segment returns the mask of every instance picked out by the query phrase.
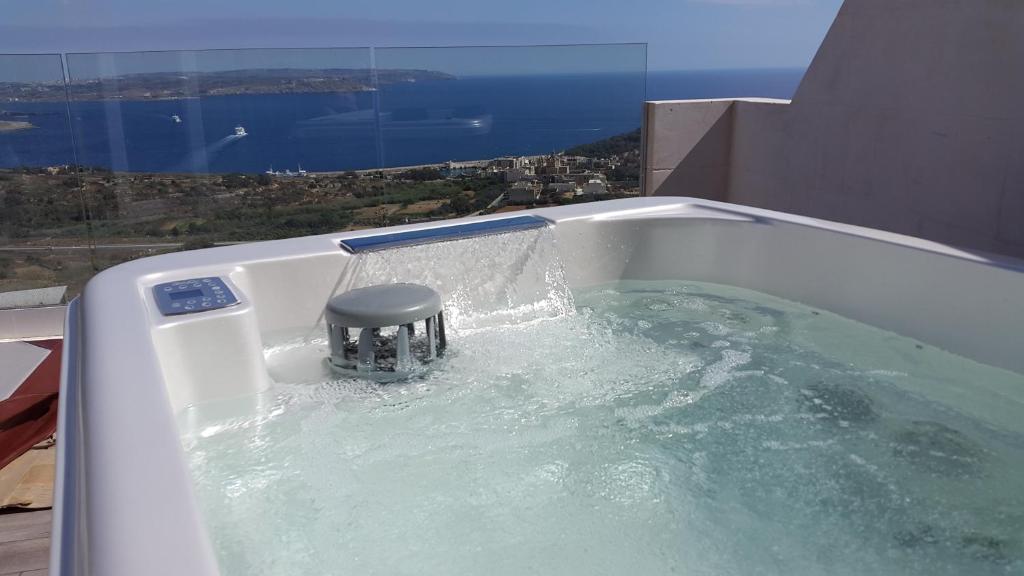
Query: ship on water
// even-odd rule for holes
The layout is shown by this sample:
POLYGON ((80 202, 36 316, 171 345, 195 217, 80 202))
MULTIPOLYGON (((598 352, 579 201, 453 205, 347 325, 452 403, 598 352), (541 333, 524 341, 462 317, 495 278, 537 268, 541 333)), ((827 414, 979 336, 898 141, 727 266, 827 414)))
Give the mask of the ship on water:
POLYGON ((283 177, 304 177, 309 173, 301 167, 299 163, 297 172, 294 172, 287 168, 285 171, 274 171, 272 164, 269 170, 265 171, 265 174, 272 176, 283 177))
POLYGON ((234 129, 234 135, 240 137, 246 136, 248 135, 244 127, 240 126, 236 126, 234 129))
POLYGON ((172 115, 171 118, 172 121, 177 124, 177 123, 181 123, 182 121, 179 115, 172 115))

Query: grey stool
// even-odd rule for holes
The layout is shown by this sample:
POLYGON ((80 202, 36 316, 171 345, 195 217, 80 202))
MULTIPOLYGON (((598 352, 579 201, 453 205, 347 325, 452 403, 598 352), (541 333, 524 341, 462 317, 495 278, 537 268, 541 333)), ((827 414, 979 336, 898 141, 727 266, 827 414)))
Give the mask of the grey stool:
POLYGON ((402 373, 415 367, 417 363, 428 363, 442 355, 446 345, 441 296, 429 287, 414 284, 400 283, 359 288, 334 297, 327 304, 325 313, 331 352, 330 363, 336 370, 348 372, 381 372, 402 373), (422 333, 417 330, 416 324, 422 322, 422 333), (357 337, 353 340, 354 328, 359 330, 357 337))

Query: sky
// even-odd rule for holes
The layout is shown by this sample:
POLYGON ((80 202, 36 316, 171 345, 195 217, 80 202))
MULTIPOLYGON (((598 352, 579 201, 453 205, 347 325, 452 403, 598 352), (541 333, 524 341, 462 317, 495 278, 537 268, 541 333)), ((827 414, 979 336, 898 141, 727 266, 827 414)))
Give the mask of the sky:
MULTIPOLYGON (((499 51, 375 51, 379 66, 422 67, 433 63, 451 73, 473 74, 497 65, 510 72, 529 72, 546 61, 549 68, 602 67, 607 70, 631 69, 644 63, 650 71, 744 68, 806 68, 839 9, 842 0, 521 0, 501 2, 490 0, 123 0, 0 0, 0 53, 58 53, 221 48, 387 47, 602 43, 647 43, 645 54, 628 47, 585 52, 568 50, 499 51)), ((0 58, 0 71, 8 77, 50 75, 46 60, 0 58)), ((125 68, 130 57, 79 56, 78 71, 84 77, 106 67, 125 68)), ((281 57, 286 62, 315 54, 329 62, 364 61, 365 51, 320 51, 281 57)), ((198 55, 201 66, 232 59, 223 55, 198 55)), ((156 56, 147 56, 142 62, 161 60, 156 56)))

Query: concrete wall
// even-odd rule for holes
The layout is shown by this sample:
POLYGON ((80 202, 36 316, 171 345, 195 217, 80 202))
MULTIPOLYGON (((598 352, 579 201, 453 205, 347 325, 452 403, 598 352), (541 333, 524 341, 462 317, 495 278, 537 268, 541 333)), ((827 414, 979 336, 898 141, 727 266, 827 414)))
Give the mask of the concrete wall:
POLYGON ((645 112, 645 168, 644 181, 649 194, 659 194, 662 190, 669 195, 691 196, 724 201, 728 193, 729 158, 732 138, 732 100, 697 100, 693 101, 669 101, 647 106, 645 112), (670 142, 671 146, 657 144, 670 142))
MULTIPOLYGON (((680 137, 672 130, 647 129, 647 158, 661 162, 650 164, 649 194, 699 196, 883 229, 972 249, 1024 257, 1024 86, 1024 2, 1009 0, 846 0, 790 106, 739 100, 729 108, 732 117, 728 134, 706 130, 680 137), (708 164, 706 148, 727 151, 726 193, 706 183, 723 181, 717 165, 710 175, 693 175, 697 168, 708 164), (666 171, 674 155, 681 154, 674 170, 666 171)), ((699 114, 704 103, 649 103, 648 120, 673 125, 699 114)))

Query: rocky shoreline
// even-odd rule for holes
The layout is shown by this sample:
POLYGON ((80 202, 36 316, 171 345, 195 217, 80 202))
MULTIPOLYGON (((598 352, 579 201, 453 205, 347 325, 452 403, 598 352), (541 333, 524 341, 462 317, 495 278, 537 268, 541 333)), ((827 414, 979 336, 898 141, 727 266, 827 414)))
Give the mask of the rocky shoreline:
POLYGON ((35 128, 35 126, 29 122, 21 121, 10 121, 0 120, 0 133, 5 132, 11 132, 35 128))

